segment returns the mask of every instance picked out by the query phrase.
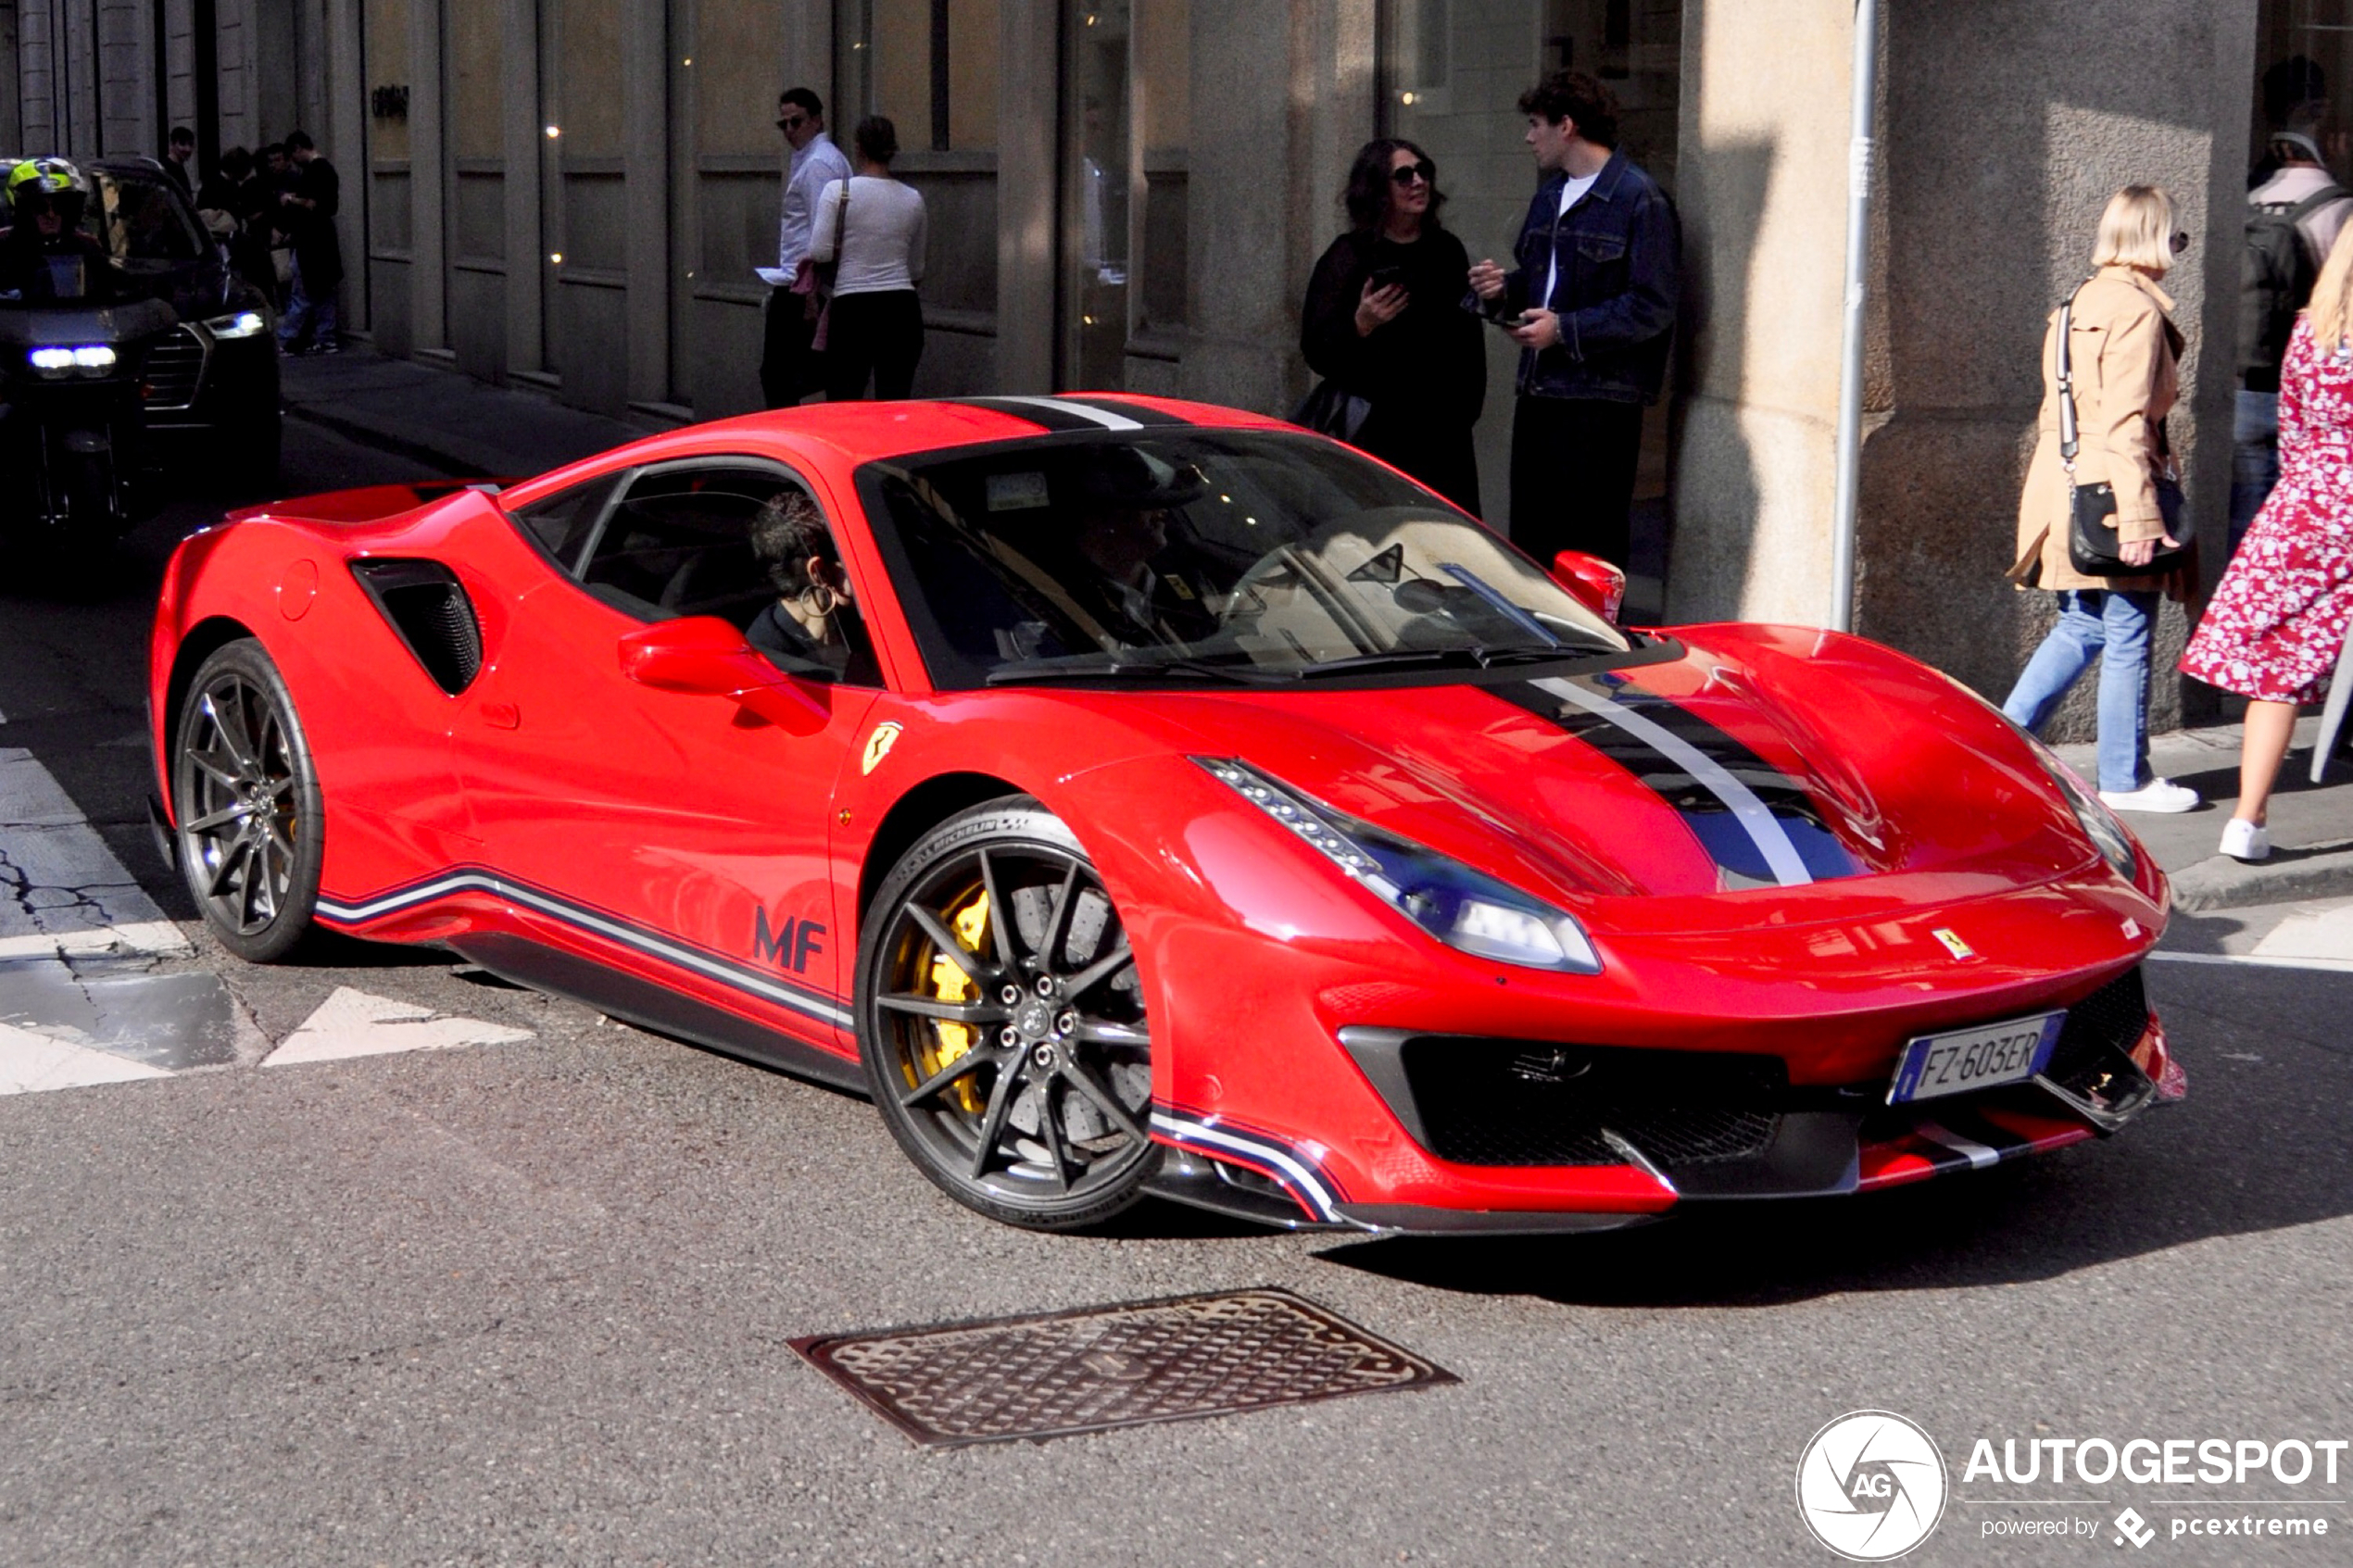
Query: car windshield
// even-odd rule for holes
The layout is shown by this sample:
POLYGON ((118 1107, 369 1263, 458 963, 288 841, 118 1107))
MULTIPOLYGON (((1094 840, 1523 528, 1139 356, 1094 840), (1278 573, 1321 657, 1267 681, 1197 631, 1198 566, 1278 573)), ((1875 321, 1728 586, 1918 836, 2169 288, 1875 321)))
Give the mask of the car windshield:
POLYGON ((948 688, 1066 680, 1277 682, 1625 654, 1631 642, 1490 531, 1410 483, 1340 447, 1312 437, 1277 433, 1153 429, 1142 433, 1053 438, 869 463, 859 484, 936 684, 948 688))
POLYGON ((96 170, 90 175, 95 198, 85 214, 83 227, 119 264, 175 264, 200 258, 204 245, 190 214, 159 180, 114 170, 96 170))

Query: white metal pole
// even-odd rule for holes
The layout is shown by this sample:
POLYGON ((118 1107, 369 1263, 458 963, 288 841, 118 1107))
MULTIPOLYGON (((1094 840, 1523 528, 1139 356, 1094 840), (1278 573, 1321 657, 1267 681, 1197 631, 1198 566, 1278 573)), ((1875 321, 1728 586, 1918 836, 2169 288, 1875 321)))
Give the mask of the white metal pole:
POLYGON ((1836 631, 1851 631, 1855 582, 1855 551, 1857 521, 1870 204, 1876 99, 1878 0, 1856 0, 1849 205, 1832 533, 1832 598, 1828 624, 1836 631))

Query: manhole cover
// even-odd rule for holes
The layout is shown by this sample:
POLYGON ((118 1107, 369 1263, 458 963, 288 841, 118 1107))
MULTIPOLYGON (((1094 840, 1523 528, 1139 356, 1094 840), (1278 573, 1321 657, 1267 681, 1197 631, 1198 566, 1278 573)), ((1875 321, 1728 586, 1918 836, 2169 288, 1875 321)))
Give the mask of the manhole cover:
POLYGON ((921 1444, 943 1446, 1059 1436, 1130 1425, 1229 1414, 1353 1394, 1457 1382, 1453 1374, 1287 1291, 1262 1288, 925 1328, 810 1337, 793 1340, 791 1348, 921 1444))

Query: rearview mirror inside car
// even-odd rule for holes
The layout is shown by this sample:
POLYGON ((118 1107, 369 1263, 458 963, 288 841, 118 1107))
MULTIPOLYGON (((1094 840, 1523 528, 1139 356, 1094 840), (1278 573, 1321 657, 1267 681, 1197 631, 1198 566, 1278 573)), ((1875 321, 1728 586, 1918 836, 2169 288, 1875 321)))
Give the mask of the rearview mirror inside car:
POLYGON ((1550 572, 1554 581, 1581 603, 1610 623, 1616 624, 1623 606, 1627 583, 1626 572, 1611 562, 1584 552, 1566 550, 1556 554, 1550 572))
POLYGON ((619 640, 619 664, 623 677, 655 689, 694 695, 730 696, 756 715, 798 734, 812 734, 825 723, 828 710, 819 696, 778 670, 750 646, 737 627, 719 617, 697 616, 664 621, 626 633, 619 640))

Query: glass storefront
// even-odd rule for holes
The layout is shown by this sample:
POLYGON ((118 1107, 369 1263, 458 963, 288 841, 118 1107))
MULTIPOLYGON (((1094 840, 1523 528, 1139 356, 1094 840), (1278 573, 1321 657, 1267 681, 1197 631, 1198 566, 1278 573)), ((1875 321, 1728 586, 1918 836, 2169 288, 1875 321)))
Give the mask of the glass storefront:
POLYGON ((1130 383, 1130 357, 1175 361, 1185 316, 1187 156, 1189 119, 1189 0, 1064 0, 1063 144, 1062 165, 1061 310, 1063 327, 1057 380, 1069 388, 1119 389, 1130 383))

